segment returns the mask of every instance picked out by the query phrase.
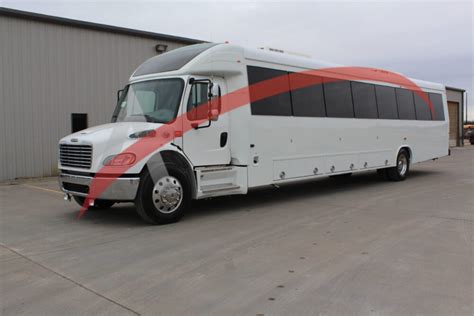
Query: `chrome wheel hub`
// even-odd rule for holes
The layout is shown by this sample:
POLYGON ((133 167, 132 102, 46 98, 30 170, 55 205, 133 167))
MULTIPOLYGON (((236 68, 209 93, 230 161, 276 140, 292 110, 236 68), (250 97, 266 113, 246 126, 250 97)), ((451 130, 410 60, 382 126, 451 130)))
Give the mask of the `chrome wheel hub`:
POLYGON ((161 178, 157 180, 153 189, 152 196, 153 202, 157 210, 161 212, 166 214, 171 213, 178 209, 182 202, 183 198, 183 190, 179 180, 171 176, 166 176, 161 178))
POLYGON ((402 155, 398 158, 397 167, 399 175, 404 176, 408 168, 408 161, 405 155, 402 155))

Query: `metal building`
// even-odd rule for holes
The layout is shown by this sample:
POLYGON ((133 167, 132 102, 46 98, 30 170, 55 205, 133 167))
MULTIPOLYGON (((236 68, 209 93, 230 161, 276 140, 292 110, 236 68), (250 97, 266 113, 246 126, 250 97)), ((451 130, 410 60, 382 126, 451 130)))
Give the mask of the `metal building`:
MULTIPOLYGON (((75 129, 106 123, 110 120, 115 104, 117 91, 124 86, 133 70, 146 59, 166 50, 170 50, 186 45, 203 42, 198 40, 68 19, 4 8, 0 8, 0 181, 18 178, 50 176, 57 174, 57 141, 75 129)), ((464 90, 453 88, 447 88, 450 121, 450 144, 454 146, 462 146, 463 124, 463 107, 466 99, 464 90)))
POLYGON ((464 110, 466 102, 466 92, 465 90, 452 87, 446 87, 448 105, 449 119, 449 139, 450 146, 464 146, 464 138, 463 140, 464 131, 463 127, 464 110))
POLYGON ((0 181, 24 177, 36 177, 57 175, 57 143, 60 138, 71 133, 72 128, 80 128, 86 125, 91 126, 109 122, 115 105, 117 90, 122 89, 134 69, 145 60, 165 50, 171 50, 182 46, 202 42, 197 40, 55 17, 10 9, 0 8, 0 181))

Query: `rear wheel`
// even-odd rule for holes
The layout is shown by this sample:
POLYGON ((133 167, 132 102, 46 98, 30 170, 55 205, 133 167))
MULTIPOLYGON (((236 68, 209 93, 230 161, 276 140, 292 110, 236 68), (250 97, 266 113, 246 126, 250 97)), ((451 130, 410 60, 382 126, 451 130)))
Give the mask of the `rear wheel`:
POLYGON ((410 162, 409 156, 407 151, 405 149, 401 149, 397 156, 396 166, 391 168, 386 169, 386 172, 388 180, 395 181, 401 181, 405 180, 409 172, 410 162))
MULTIPOLYGON (((104 209, 108 209, 114 205, 115 203, 114 201, 97 199, 95 200, 94 201, 94 206, 89 207, 89 209, 95 209, 99 210, 104 209)), ((73 196, 73 198, 77 204, 78 204, 82 207, 84 205, 85 197, 77 196, 73 196)))
POLYGON ((191 199, 191 186, 184 170, 173 164, 168 164, 155 167, 152 171, 146 170, 141 179, 139 189, 135 203, 137 212, 140 217, 149 223, 154 224, 165 224, 178 221, 183 215, 189 204, 191 199))

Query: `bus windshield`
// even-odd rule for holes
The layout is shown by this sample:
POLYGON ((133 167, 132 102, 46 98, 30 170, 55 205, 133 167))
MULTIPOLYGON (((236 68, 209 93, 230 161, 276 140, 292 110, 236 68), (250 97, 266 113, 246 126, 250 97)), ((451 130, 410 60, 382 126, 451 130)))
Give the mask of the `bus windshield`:
POLYGON ((126 86, 118 102, 112 118, 112 122, 139 121, 157 123, 168 123, 174 120, 178 112, 179 107, 184 85, 183 79, 174 78, 172 79, 164 79, 154 80, 136 83, 126 86))

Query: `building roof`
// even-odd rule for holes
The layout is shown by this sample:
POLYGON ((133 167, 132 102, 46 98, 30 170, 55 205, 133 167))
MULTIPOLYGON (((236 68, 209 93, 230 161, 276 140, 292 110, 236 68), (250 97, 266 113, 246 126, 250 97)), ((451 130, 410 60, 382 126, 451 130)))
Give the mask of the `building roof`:
POLYGON ((445 87, 448 91, 449 90, 460 92, 464 92, 467 90, 459 88, 458 88, 447 86, 445 87))
POLYGON ((205 41, 194 39, 170 35, 146 31, 138 30, 115 26, 96 23, 60 17, 13 9, 0 7, 0 15, 26 19, 31 20, 62 25, 94 30, 115 33, 161 40, 189 44, 203 43, 205 41))

